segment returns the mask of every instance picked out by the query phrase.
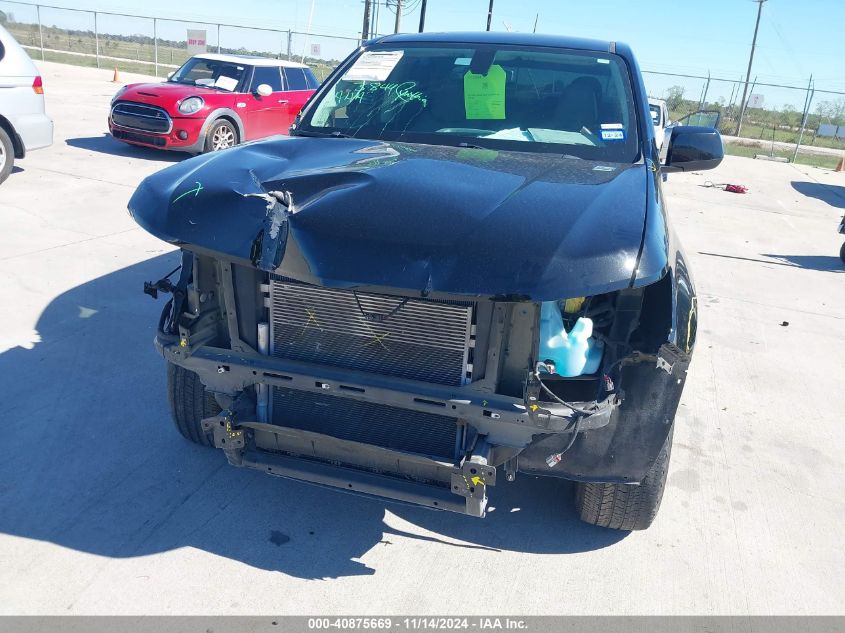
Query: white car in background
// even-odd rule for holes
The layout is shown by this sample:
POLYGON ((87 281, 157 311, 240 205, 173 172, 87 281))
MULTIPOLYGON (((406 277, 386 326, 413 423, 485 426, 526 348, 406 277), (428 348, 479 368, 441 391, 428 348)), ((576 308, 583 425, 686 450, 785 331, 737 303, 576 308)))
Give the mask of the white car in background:
POLYGON ((46 114, 42 80, 38 70, 23 48, 19 45, 4 27, 0 24, 0 184, 4 181, 12 171, 14 160, 24 158, 26 152, 51 145, 53 136, 53 122, 46 114))
POLYGON ((654 126, 655 138, 658 149, 662 147, 665 137, 665 130, 670 124, 668 116, 668 109, 665 101, 652 98, 648 99, 650 113, 654 126))

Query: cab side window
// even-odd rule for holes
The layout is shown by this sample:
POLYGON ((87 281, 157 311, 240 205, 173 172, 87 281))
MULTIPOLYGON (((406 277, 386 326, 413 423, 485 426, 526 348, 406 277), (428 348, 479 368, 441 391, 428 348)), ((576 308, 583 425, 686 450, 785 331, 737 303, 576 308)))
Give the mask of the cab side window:
POLYGON ((255 92, 260 84, 266 84, 270 86, 273 92, 280 92, 284 90, 279 67, 263 66, 255 66, 250 87, 250 92, 255 92))
POLYGON ((309 88, 303 68, 288 68, 283 68, 287 78, 288 90, 296 91, 297 90, 308 90, 309 88))

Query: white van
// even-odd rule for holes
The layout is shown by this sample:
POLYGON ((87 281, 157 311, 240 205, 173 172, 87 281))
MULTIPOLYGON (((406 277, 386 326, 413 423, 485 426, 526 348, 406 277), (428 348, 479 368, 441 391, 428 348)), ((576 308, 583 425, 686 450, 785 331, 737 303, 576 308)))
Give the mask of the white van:
POLYGON ((53 136, 53 122, 46 114, 42 80, 38 70, 23 48, 18 44, 4 27, 0 24, 0 184, 8 177, 12 170, 14 159, 24 157, 26 152, 51 145, 53 136))

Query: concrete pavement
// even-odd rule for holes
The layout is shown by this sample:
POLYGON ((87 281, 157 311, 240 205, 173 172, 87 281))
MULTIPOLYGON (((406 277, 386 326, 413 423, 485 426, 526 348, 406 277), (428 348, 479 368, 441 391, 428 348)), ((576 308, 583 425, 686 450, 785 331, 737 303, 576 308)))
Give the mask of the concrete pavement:
POLYGON ((572 485, 523 477, 492 490, 492 512, 483 520, 366 500, 227 466, 222 453, 194 446, 178 437, 167 415, 163 363, 151 346, 160 305, 141 293, 142 283, 174 268, 173 250, 140 230, 127 215, 126 202, 140 179, 180 157, 124 146, 104 136, 112 72, 40 63, 57 135, 53 147, 32 153, 0 188, 0 384, 5 422, 0 460, 0 614, 694 614, 845 614, 845 558, 840 537, 845 519, 845 426, 845 290, 836 225, 845 208, 845 177, 824 170, 727 157, 718 171, 671 176, 666 186, 673 217, 694 268, 700 299, 699 339, 678 421, 666 495, 655 525, 646 532, 626 534, 582 525, 571 506, 572 485), (707 181, 746 184, 751 191, 743 196, 701 186, 707 181))

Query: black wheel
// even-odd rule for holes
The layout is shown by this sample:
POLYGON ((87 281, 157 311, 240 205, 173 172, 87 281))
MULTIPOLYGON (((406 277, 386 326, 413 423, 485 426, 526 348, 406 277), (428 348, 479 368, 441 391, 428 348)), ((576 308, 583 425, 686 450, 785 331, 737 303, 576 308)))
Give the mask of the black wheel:
POLYGON ((4 128, 0 127, 0 183, 6 180, 10 174, 12 170, 14 162, 14 147, 10 137, 4 128))
POLYGON ((168 399, 173 421, 180 434, 191 442, 205 446, 214 446, 212 436, 205 434, 201 426, 202 419, 213 416, 219 413, 221 409, 211 393, 207 392, 197 374, 168 362, 167 371, 168 399))
POLYGON ((217 151, 233 147, 239 143, 239 138, 237 128, 233 123, 226 119, 220 119, 212 124, 208 130, 206 137, 205 147, 205 151, 217 151))
POLYGON ((576 506, 582 520, 588 523, 603 527, 622 530, 645 530, 651 525, 658 512, 665 487, 671 450, 672 434, 670 433, 652 467, 640 485, 621 484, 579 483, 576 490, 576 506))
POLYGON ((844 242, 840 249, 840 258, 843 263, 845 263, 845 244, 844 242))

